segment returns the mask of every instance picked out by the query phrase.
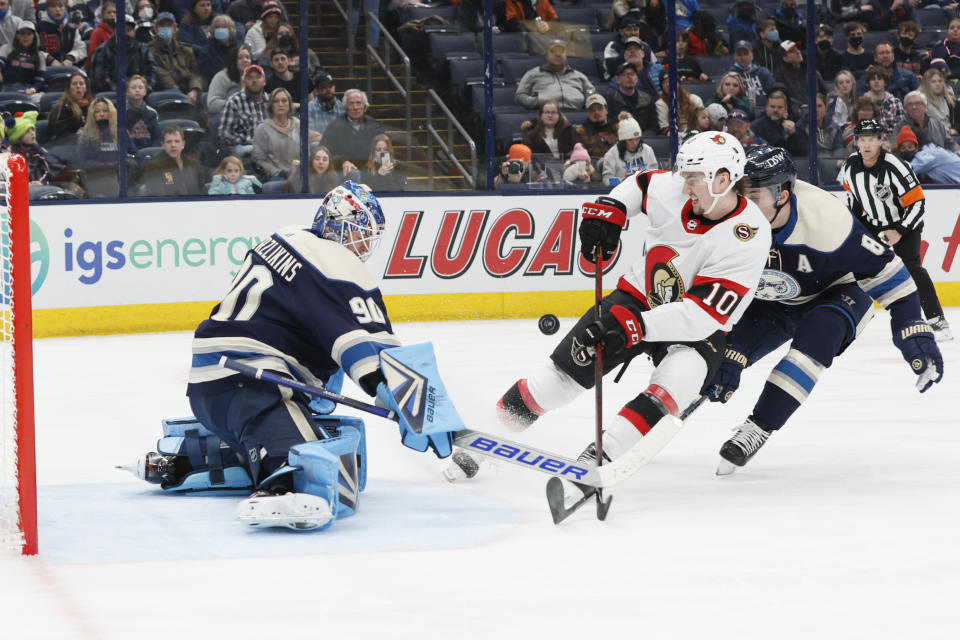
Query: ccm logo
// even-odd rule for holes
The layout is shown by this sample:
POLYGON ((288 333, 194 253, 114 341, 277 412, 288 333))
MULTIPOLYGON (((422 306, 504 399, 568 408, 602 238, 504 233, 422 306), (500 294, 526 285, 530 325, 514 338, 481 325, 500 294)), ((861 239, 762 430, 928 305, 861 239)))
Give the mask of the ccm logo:
POLYGON ((628 331, 628 347, 636 345, 640 342, 640 334, 636 322, 631 319, 626 321, 625 329, 628 331))
POLYGON ((580 479, 588 473, 587 469, 574 466, 562 461, 554 459, 509 445, 503 444, 488 438, 478 437, 467 446, 480 451, 488 452, 501 457, 542 469, 560 476, 568 474, 573 475, 576 479, 580 479))
POLYGON ((605 218, 610 219, 615 213, 612 209, 598 207, 588 204, 583 206, 582 212, 585 216, 605 218))

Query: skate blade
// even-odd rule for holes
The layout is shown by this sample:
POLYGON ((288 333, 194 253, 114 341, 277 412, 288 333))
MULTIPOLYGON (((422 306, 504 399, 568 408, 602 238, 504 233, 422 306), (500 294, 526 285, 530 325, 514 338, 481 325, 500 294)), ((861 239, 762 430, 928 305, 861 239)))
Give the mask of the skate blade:
POLYGON ((724 459, 721 459, 716 470, 716 475, 722 477, 731 475, 735 473, 737 466, 730 462, 724 459))
POLYGON ((238 506, 237 519, 250 526, 263 528, 280 527, 295 530, 311 530, 324 526, 334 518, 328 502, 321 497, 308 494, 290 493, 282 495, 247 499, 238 506))

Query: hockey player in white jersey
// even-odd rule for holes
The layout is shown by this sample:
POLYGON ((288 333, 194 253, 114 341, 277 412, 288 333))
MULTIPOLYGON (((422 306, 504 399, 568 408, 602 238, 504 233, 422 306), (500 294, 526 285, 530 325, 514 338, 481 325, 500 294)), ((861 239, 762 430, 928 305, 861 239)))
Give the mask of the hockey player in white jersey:
POLYGON ((773 230, 773 246, 755 299, 727 338, 727 350, 707 394, 711 401, 727 402, 738 387, 742 370, 788 341, 791 349, 774 367, 749 417, 723 445, 717 475, 728 475, 747 463, 774 432, 780 429, 811 393, 821 375, 852 342, 872 318, 874 300, 890 312, 893 341, 917 377, 917 389, 923 393, 943 377, 943 360, 929 325, 923 321, 917 287, 901 259, 861 224, 838 198, 796 178, 796 166, 783 149, 763 145, 748 153, 746 169, 748 184, 747 195, 767 216, 773 230))
MULTIPOLYGON (((620 233, 628 218, 643 213, 649 220, 642 255, 618 281, 616 290, 603 299, 601 320, 597 324, 590 309, 561 341, 544 366, 513 384, 496 405, 501 421, 513 431, 524 430, 549 411, 564 406, 593 385, 593 363, 596 345, 602 342, 604 374, 639 354, 649 355, 656 366, 647 388, 624 406, 604 430, 604 455, 612 460, 631 449, 668 415, 671 429, 681 411, 695 400, 712 377, 724 350, 724 332, 732 328, 752 299, 770 248, 770 226, 759 209, 742 195, 745 154, 738 140, 726 133, 704 132, 689 138, 678 151, 676 172, 644 171, 633 175, 595 202, 584 204, 580 229, 581 251, 592 263, 597 251, 607 260, 619 246, 620 233)), ((565 502, 576 502, 593 489, 568 483, 565 502)), ((463 464, 467 454, 461 453, 454 457, 468 476, 474 467, 463 464)), ((580 457, 585 461, 594 459, 592 444, 580 457)), ((447 477, 456 476, 456 468, 449 468, 447 477)))

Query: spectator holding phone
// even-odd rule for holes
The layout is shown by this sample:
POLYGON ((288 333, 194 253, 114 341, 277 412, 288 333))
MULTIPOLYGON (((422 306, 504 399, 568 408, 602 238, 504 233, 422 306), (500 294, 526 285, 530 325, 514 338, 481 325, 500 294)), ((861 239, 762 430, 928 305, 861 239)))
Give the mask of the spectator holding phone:
POLYGON ((392 143, 388 135, 384 134, 377 134, 372 141, 370 155, 364 168, 361 172, 361 181, 369 186, 374 192, 387 191, 400 191, 406 186, 406 177, 400 172, 396 171, 397 165, 392 143))

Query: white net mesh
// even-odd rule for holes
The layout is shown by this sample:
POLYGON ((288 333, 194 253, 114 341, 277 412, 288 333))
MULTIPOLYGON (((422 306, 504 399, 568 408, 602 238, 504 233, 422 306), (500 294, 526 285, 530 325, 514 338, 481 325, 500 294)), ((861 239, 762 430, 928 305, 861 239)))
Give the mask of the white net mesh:
POLYGON ((15 347, 13 337, 14 306, 12 292, 13 276, 11 266, 13 251, 11 236, 11 215, 8 194, 11 173, 8 164, 8 154, 0 154, 0 287, 0 379, 0 464, 0 550, 19 550, 24 542, 20 522, 18 487, 16 398, 14 367, 15 347))

